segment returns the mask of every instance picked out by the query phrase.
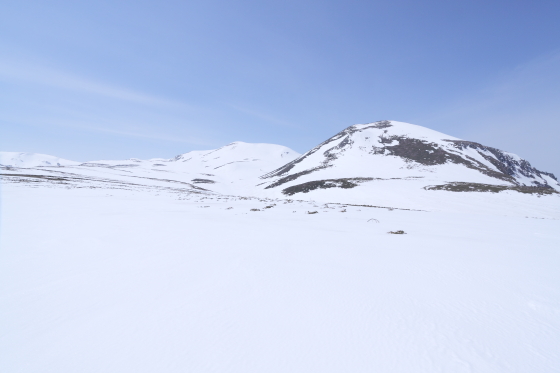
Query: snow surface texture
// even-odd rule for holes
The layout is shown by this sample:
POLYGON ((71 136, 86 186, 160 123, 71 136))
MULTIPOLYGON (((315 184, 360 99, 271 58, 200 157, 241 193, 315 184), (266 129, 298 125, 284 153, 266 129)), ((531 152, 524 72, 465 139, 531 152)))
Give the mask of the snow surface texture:
MULTIPOLYGON (((355 152, 356 139, 350 149, 327 160, 328 167, 313 171, 338 186, 286 194, 281 191, 298 183, 266 188, 283 177, 277 171, 300 155, 276 145, 235 143, 214 151, 187 153, 172 159, 87 162, 57 167, 2 167, 0 226, 0 367, 7 372, 527 372, 558 372, 560 335, 560 194, 541 191, 555 188, 552 176, 534 170, 509 182, 457 163, 416 166, 422 162, 404 161, 401 153, 377 158, 367 152, 345 164, 344 157, 355 152), (428 190, 423 186, 456 182, 485 185, 531 186, 532 179, 552 186, 539 191, 515 189, 458 192, 456 188, 428 190), (430 175, 430 180, 421 184, 409 176, 430 175), (396 159, 411 167, 391 170, 396 159), (389 180, 359 180, 369 177, 396 177, 389 180), (373 174, 374 167, 386 174, 373 174), (325 174, 338 167, 337 174, 325 174), (258 178, 269 171, 270 178, 258 178)), ((315 167, 309 151, 286 174, 315 167)), ((423 129, 422 135, 434 143, 439 133, 423 129)))

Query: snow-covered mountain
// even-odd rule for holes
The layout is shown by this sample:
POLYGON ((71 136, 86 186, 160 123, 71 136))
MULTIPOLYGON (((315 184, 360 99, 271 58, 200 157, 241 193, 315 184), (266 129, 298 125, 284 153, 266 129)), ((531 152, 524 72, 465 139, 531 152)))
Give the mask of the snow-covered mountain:
POLYGON ((84 180, 94 178, 124 183, 188 188, 232 195, 284 198, 330 202, 397 206, 423 209, 449 203, 450 198, 463 203, 471 198, 460 192, 510 192, 530 194, 556 194, 560 187, 554 175, 536 169, 527 161, 514 154, 474 142, 462 140, 424 127, 401 122, 385 121, 350 126, 302 155, 286 147, 278 145, 234 142, 218 149, 188 152, 170 159, 158 158, 151 159, 105 160, 80 163, 45 155, 25 153, 0 153, 1 164, 15 167, 40 168, 43 176, 70 179, 78 176, 84 180))
POLYGON ((159 158, 144 160, 134 158, 126 160, 107 160, 91 161, 82 163, 64 160, 56 157, 37 154, 0 152, 0 158, 9 160, 3 165, 21 168, 34 168, 41 166, 40 174, 47 178, 52 177, 73 178, 80 177, 82 181, 94 178, 122 183, 144 184, 156 186, 170 185, 174 187, 178 186, 227 194, 248 195, 260 181, 260 176, 297 158, 300 154, 287 147, 273 144, 234 142, 217 149, 202 151, 193 151, 179 155, 171 159, 159 158), (27 162, 16 162, 11 159, 23 159, 27 162))
POLYGON ((234 142, 217 149, 202 151, 193 151, 182 154, 170 159, 157 158, 148 160, 132 159, 124 161, 98 161, 82 163, 81 167, 102 168, 108 168, 124 176, 132 174, 138 176, 162 179, 168 179, 196 184, 205 189, 222 193, 236 193, 243 194, 259 183, 259 176, 297 158, 300 154, 287 147, 273 144, 234 142))
POLYGON ((81 164, 80 163, 49 155, 34 153, 12 152, 0 152, 0 166, 17 167, 21 168, 38 167, 68 166, 81 164))
MULTIPOLYGON (((347 190, 356 187, 362 188, 369 184, 385 185, 372 191, 372 197, 379 196, 383 188, 390 194, 398 185, 399 193, 440 190, 460 192, 470 191, 491 192, 510 190, 527 193, 553 193, 560 190, 560 186, 554 175, 536 169, 527 161, 514 154, 474 142, 466 141, 423 127, 401 122, 384 120, 372 123, 353 125, 335 135, 293 161, 263 176, 263 189, 279 191, 286 196, 298 195, 294 198, 310 198, 326 196, 322 189, 339 189, 335 194, 331 190, 327 195, 331 199, 335 196, 357 194, 347 190)), ((370 203, 372 198, 366 198, 370 203)))
POLYGON ((131 159, 124 161, 98 161, 86 162, 82 166, 108 166, 116 168, 136 167, 144 169, 156 169, 164 171, 186 172, 211 177, 217 176, 228 179, 248 178, 258 176, 271 169, 282 165, 298 157, 300 154, 286 147, 272 144, 234 142, 217 149, 202 151, 193 151, 182 154, 170 159, 156 158, 148 160, 131 159))

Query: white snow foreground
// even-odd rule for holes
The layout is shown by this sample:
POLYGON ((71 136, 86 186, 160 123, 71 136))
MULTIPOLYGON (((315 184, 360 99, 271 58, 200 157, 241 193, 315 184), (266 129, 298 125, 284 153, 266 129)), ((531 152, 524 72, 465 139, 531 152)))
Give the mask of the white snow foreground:
MULTIPOLYGON (((359 153, 364 146, 354 136, 330 153, 331 147, 300 156, 287 148, 273 145, 234 143, 215 151, 191 152, 172 159, 105 161, 50 167, 1 167, 0 250, 0 370, 8 372, 399 372, 557 372, 560 365, 560 270, 560 198, 551 175, 531 168, 518 159, 505 169, 482 155, 478 159, 492 171, 506 173, 498 179, 460 161, 431 164, 402 159, 402 138, 370 145, 381 149, 359 153), (431 190, 424 187, 454 182, 488 185, 511 185, 507 190, 457 192, 463 187, 431 190), (347 179, 324 189, 320 180, 347 179), (309 181, 308 185, 289 195, 282 191, 309 181), (295 179, 267 189, 272 183, 296 175, 295 179), (389 179, 356 181, 356 177, 389 179), (294 160, 296 166, 280 174, 294 160)), ((504 159, 498 152, 460 143, 446 152, 476 159, 478 151, 504 159)))
POLYGON ((558 205, 548 211, 540 207, 525 208, 528 217, 485 214, 395 210, 332 204, 264 200, 156 190, 33 188, 26 185, 8 184, 3 187, 0 245, 0 357, 3 372, 296 372, 556 372, 560 363, 560 270, 560 220, 558 205), (407 234, 387 234, 401 230, 407 234))

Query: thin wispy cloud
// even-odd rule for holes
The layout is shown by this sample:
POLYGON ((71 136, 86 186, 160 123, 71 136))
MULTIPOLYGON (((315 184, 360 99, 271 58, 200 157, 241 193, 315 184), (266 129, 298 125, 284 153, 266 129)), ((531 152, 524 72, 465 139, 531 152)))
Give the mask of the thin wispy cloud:
POLYGON ((190 108, 190 106, 184 103, 109 84, 103 82, 92 80, 59 70, 50 68, 44 66, 29 64, 24 62, 5 59, 0 61, 0 79, 7 81, 24 82, 34 84, 43 85, 80 93, 94 94, 108 98, 140 104, 158 106, 170 106, 186 108, 190 108))
POLYGON ((23 95, 20 90, 15 90, 14 94, 7 96, 13 101, 15 97, 25 97, 24 110, 6 111, 0 112, 0 123, 9 128, 24 126, 50 128, 54 131, 75 130, 89 132, 103 133, 131 138, 142 138, 182 144, 198 147, 210 147, 217 145, 190 134, 202 131, 189 131, 189 128, 197 128, 199 123, 191 117, 201 117, 201 109, 181 102, 83 77, 57 69, 35 64, 0 58, 0 80, 17 87, 28 87, 23 95))
POLYGON ((45 117, 39 118, 29 117, 25 118, 17 117, 12 117, 0 114, 0 122, 10 123, 12 125, 39 126, 48 127, 63 127, 86 131, 111 134, 120 136, 158 140, 200 146, 211 147, 217 144, 207 141, 195 136, 173 135, 166 132, 162 132, 160 128, 151 124, 137 122, 121 121, 102 119, 94 121, 82 120, 75 120, 63 118, 53 118, 45 117))
POLYGON ((122 136, 143 138, 182 143, 191 145, 206 146, 213 146, 214 144, 198 138, 190 137, 177 136, 150 131, 129 131, 111 128, 97 126, 92 124, 87 124, 71 122, 67 122, 63 123, 58 123, 58 125, 70 126, 75 128, 79 128, 92 131, 99 132, 108 133, 122 136))

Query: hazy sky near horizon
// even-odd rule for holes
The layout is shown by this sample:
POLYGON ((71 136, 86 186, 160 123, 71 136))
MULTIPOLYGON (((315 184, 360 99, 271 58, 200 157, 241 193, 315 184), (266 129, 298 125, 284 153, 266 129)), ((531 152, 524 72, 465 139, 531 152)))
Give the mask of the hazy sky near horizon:
POLYGON ((44 153, 80 161, 102 159, 169 157, 192 150, 216 148, 233 141, 277 143, 304 152, 349 125, 389 119, 415 123, 455 136, 517 153, 538 168, 560 174, 560 1, 327 1, 166 1, 7 1, 0 2, 0 150, 44 153))

